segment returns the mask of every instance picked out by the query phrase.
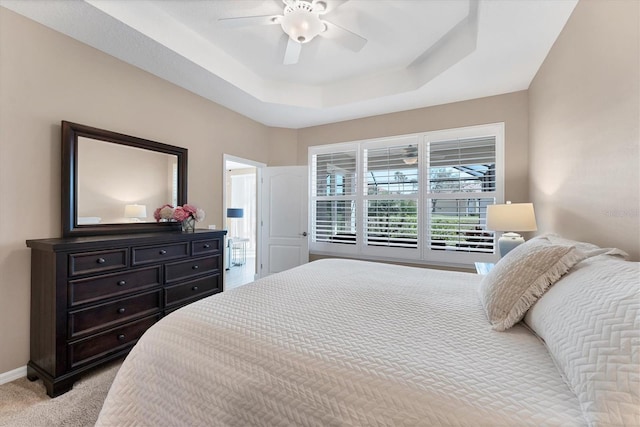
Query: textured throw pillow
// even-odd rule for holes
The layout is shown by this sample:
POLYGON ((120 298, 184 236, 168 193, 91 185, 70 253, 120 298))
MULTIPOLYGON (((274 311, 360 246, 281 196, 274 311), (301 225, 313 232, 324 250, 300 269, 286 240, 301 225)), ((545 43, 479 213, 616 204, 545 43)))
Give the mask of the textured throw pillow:
POLYGON ((624 261, 617 257, 601 255, 582 261, 553 286, 528 312, 524 321, 543 340, 562 374, 577 396, 590 426, 640 426, 640 263, 624 261))
POLYGON ((537 237, 515 248, 499 261, 495 266, 483 279, 480 285, 480 297, 488 318, 494 330, 503 331, 511 327, 523 318, 526 312, 544 292, 574 265, 584 259, 584 255, 571 246, 552 244, 547 238, 537 237))

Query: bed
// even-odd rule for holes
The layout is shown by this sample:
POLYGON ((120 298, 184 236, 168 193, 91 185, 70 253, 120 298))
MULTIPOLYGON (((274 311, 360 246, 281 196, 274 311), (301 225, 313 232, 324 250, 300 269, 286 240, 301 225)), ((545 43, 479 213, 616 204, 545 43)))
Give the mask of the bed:
POLYGON ((400 426, 627 425, 640 424, 638 389, 640 343, 638 313, 638 264, 625 261, 616 253, 604 250, 580 250, 580 246, 546 240, 545 244, 572 247, 573 258, 543 290, 509 328, 497 327, 487 306, 492 292, 485 289, 487 280, 511 274, 514 268, 498 271, 506 256, 488 276, 349 260, 319 260, 191 304, 162 319, 145 333, 122 365, 103 406, 97 425, 210 426, 298 425, 303 426, 400 426), (605 335, 608 340, 604 350, 600 349, 605 335))

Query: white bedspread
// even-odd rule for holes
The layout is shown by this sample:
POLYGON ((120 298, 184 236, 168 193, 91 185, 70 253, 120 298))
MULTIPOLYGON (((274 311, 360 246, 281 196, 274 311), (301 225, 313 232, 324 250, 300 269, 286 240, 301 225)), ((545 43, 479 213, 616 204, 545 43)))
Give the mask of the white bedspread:
POLYGON ((145 425, 156 426, 346 426, 457 426, 586 425, 578 402, 558 372, 542 343, 520 324, 506 332, 492 331, 480 304, 477 287, 482 276, 347 260, 320 260, 202 300, 169 315, 147 331, 125 361, 109 393, 96 425, 103 426, 145 425))

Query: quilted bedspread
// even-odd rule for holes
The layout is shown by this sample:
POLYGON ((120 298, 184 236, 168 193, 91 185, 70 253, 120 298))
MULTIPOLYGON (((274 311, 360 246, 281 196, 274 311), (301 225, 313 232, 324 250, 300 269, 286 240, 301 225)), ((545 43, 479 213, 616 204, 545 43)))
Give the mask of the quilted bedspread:
POLYGON ((147 425, 152 426, 458 426, 586 425, 575 394, 566 386, 542 342, 520 324, 505 332, 492 331, 478 298, 479 275, 346 260, 320 260, 205 299, 170 314, 147 331, 123 363, 101 411, 97 426, 147 425))

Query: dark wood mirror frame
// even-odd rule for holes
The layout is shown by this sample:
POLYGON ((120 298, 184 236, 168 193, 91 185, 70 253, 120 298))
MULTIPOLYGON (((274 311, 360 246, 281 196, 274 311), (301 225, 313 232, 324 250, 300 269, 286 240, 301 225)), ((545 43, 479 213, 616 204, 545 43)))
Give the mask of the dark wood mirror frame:
POLYGON ((187 164, 188 150, 183 148, 104 130, 69 122, 63 120, 61 124, 62 132, 62 228, 64 237, 151 232, 170 231, 180 231, 180 224, 175 222, 145 223, 125 223, 78 225, 78 138, 83 137, 177 156, 177 202, 179 206, 187 202, 187 164))

